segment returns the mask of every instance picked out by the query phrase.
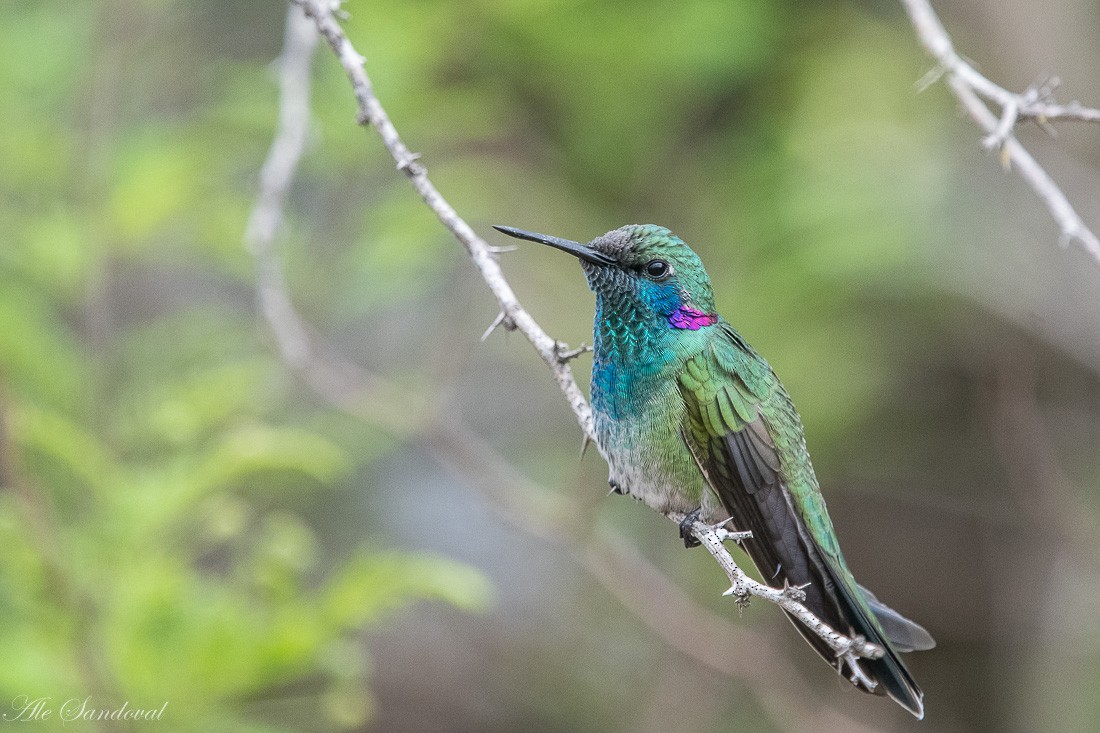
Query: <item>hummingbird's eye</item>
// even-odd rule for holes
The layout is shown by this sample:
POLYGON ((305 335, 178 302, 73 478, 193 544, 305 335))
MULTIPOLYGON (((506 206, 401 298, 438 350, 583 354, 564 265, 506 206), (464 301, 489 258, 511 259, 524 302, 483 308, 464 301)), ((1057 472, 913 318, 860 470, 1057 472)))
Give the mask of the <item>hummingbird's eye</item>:
POLYGON ((649 262, 645 268, 647 274, 655 280, 662 280, 668 277, 671 273, 671 267, 668 262, 660 259, 656 259, 649 262))

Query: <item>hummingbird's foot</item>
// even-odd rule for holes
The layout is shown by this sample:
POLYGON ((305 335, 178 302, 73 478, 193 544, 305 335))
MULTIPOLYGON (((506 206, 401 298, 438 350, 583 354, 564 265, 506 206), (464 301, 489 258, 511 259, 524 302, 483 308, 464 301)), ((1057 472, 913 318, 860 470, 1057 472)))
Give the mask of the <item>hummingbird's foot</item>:
POLYGON ((856 634, 851 637, 845 645, 836 652, 836 659, 843 660, 850 656, 859 658, 878 659, 882 658, 885 653, 882 647, 876 644, 869 642, 864 636, 856 634))
POLYGON ((867 691, 874 693, 878 686, 877 682, 869 677, 860 664, 860 658, 877 659, 881 658, 884 654, 883 650, 876 645, 869 644, 864 636, 858 635, 853 635, 845 646, 837 650, 835 663, 838 673, 844 676, 844 666, 847 665, 850 673, 848 680, 857 687, 861 687, 867 691))
POLYGON ((613 494, 624 495, 627 493, 616 481, 609 479, 608 483, 610 488, 609 495, 613 494))
POLYGON ((684 542, 685 548, 692 548, 701 545, 700 541, 694 537, 692 530, 694 523, 700 519, 701 511, 701 507, 686 515, 679 525, 679 535, 684 542))

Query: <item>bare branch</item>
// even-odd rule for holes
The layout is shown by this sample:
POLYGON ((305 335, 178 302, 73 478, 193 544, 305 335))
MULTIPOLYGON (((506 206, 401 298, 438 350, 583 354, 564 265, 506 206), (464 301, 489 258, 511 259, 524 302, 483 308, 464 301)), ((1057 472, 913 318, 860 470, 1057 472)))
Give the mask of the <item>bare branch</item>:
POLYGON ((504 322, 512 324, 526 337, 549 368, 575 415, 581 430, 594 438, 594 427, 591 409, 576 381, 568 364, 559 358, 556 341, 547 334, 521 305, 504 276, 491 248, 459 215, 429 180, 426 168, 416 160, 420 156, 409 151, 376 96, 364 68, 364 58, 355 50, 334 16, 334 9, 340 4, 331 0, 301 0, 300 4, 336 54, 352 85, 358 104, 358 120, 375 128, 397 165, 408 177, 419 195, 465 248, 483 280, 496 298, 505 317, 504 322))
MULTIPOLYGON (((276 133, 261 171, 257 198, 246 229, 245 240, 255 262, 257 291, 260 310, 272 331, 282 358, 312 389, 328 401, 345 409, 369 404, 377 412, 387 411, 388 399, 364 400, 362 395, 388 395, 395 389, 384 380, 351 364, 331 357, 320 358, 309 335, 309 330, 290 299, 275 247, 283 221, 286 198, 305 147, 310 123, 310 78, 312 57, 319 37, 315 26, 295 4, 288 4, 283 53, 278 61, 280 100, 276 133)), ((415 411, 390 409, 385 418, 401 421, 401 432, 409 432, 415 428, 410 417, 415 411)))
POLYGON ((310 118, 309 102, 311 61, 318 39, 317 30, 296 6, 288 5, 283 52, 278 62, 280 92, 277 131, 260 174, 258 198, 247 225, 245 240, 257 266, 257 287, 261 310, 274 331, 284 360, 296 367, 304 362, 310 351, 308 338, 287 297, 282 275, 274 254, 275 239, 283 223, 283 210, 291 182, 303 152, 308 134, 310 118))
POLYGON ((927 0, 901 0, 920 41, 937 63, 937 68, 921 82, 923 86, 946 74, 948 85, 969 115, 986 134, 982 143, 988 150, 1000 149, 1005 164, 1014 166, 1019 174, 1045 204, 1061 230, 1060 242, 1064 247, 1076 241, 1096 262, 1100 264, 1100 240, 1084 223, 1061 189, 1014 136, 1013 129, 1020 119, 1030 119, 1045 127, 1052 121, 1100 122, 1100 110, 1085 107, 1075 101, 1066 106, 1051 102, 1051 97, 1058 84, 1058 79, 1051 79, 1020 94, 1013 93, 986 78, 956 52, 950 37, 927 0), (999 116, 993 113, 982 99, 989 100, 1001 109, 999 116))
POLYGON ((1023 113, 1027 116, 1051 122, 1061 121, 1100 122, 1100 109, 1089 108, 1082 106, 1077 100, 1065 105, 1039 103, 1025 106, 1023 113))
MULTIPOLYGON (((749 577, 736 563, 724 544, 727 539, 737 540, 744 539, 744 533, 734 533, 696 520, 691 525, 692 533, 711 554, 722 568, 732 585, 723 595, 733 595, 739 606, 746 606, 750 597, 758 597, 780 606, 828 644, 836 652, 838 660, 844 660, 851 672, 853 684, 859 684, 871 691, 877 686, 863 671, 858 662, 859 657, 873 659, 882 658, 884 650, 860 637, 848 637, 833 629, 818 618, 801 603, 806 597, 800 588, 790 587, 782 589, 772 588, 749 577)), ((678 523, 684 521, 686 515, 671 513, 667 516, 678 523)))

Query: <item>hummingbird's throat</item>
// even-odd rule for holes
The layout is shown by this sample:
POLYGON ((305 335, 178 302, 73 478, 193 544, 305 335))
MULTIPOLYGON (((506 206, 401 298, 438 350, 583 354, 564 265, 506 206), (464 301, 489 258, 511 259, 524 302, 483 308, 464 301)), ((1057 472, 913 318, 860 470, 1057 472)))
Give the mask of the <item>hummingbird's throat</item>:
POLYGON ((703 327, 712 325, 716 323, 718 319, 717 314, 709 314, 687 307, 682 306, 674 311, 668 318, 669 324, 674 328, 686 330, 698 330, 703 327))

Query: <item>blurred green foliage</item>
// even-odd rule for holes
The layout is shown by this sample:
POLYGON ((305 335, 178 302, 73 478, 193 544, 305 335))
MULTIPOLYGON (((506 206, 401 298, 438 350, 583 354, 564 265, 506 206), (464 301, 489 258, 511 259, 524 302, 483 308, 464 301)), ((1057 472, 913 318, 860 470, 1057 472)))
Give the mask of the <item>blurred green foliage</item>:
MULTIPOLYGON (((381 452, 358 447, 318 409, 301 403, 250 309, 250 265, 240 241, 259 165, 272 131, 275 100, 266 67, 278 46, 281 8, 266 8, 268 37, 249 59, 212 54, 194 76, 179 69, 200 46, 197 26, 220 11, 214 4, 88 2, 72 6, 3 4, 0 37, 0 238, 6 243, 0 263, 0 593, 0 704, 10 717, 9 703, 22 696, 51 698, 52 720, 27 724, 58 730, 61 702, 91 695, 93 707, 166 708, 165 730, 252 731, 348 729, 370 718, 372 703, 359 634, 415 599, 435 598, 471 612, 485 608, 490 591, 481 573, 443 557, 385 550, 364 535, 354 547, 336 550, 319 538, 309 507, 355 485, 352 478, 381 452), (265 701, 287 687, 304 700, 298 713, 286 717, 265 701), (166 297, 153 306, 138 290, 163 287, 166 297)), ((98 729, 102 724, 74 722, 66 729, 98 729)))

